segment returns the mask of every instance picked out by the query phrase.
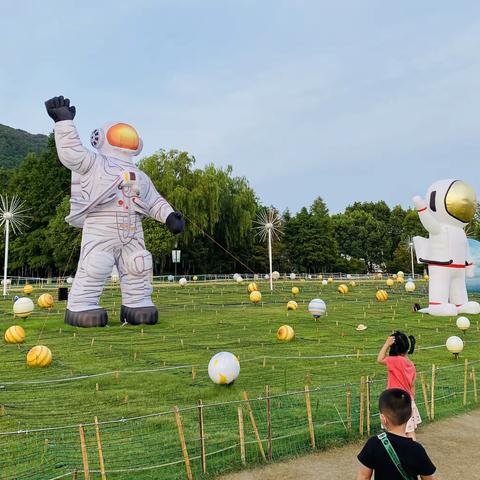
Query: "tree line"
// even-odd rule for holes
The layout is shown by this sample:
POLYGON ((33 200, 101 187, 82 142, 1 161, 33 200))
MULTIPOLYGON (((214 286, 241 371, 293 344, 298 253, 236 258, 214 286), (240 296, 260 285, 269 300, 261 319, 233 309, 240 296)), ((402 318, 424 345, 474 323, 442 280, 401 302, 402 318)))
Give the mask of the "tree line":
MULTIPOLYGON (((255 221, 261 211, 275 206, 263 206, 245 178, 234 176, 231 167, 219 168, 211 164, 201 168, 196 167, 194 157, 186 152, 161 150, 140 160, 139 168, 149 175, 158 190, 178 210, 184 213, 187 220, 187 230, 179 237, 172 236, 164 226, 150 219, 143 221, 147 249, 153 253, 155 274, 170 274, 174 268, 171 261, 171 251, 175 246, 183 252, 178 271, 187 274, 203 273, 264 272, 268 270, 267 246, 255 233, 255 221)), ((370 202, 356 202, 337 214, 330 214, 324 200, 319 195, 311 205, 294 214, 289 211, 279 212, 283 222, 283 234, 273 245, 274 269, 286 272, 292 271, 309 273, 336 272, 363 273, 379 270, 394 271, 411 271, 409 243, 413 235, 426 235, 415 210, 395 206, 391 209, 384 201, 370 202)), ((70 172, 60 164, 56 152, 53 136, 49 136, 47 147, 40 152, 28 154, 16 169, 5 170, 0 188, 6 195, 18 195, 29 208, 27 226, 21 234, 13 237, 10 250, 10 273, 14 275, 34 276, 65 275, 74 273, 80 250, 81 230, 69 226, 64 219, 69 212, 70 172)), ((470 234, 478 239, 480 232, 480 214, 468 228, 470 234)), ((1 253, 2 257, 4 239, 2 235, 1 253)), ((419 272, 424 269, 420 266, 416 266, 419 272)))

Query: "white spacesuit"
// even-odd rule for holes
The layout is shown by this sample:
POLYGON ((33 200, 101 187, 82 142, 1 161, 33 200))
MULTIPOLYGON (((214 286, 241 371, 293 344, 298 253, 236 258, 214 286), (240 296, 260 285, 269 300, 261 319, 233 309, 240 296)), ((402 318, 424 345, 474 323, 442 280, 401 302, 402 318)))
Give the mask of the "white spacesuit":
POLYGON ((106 311, 99 307, 99 300, 105 282, 115 265, 118 269, 122 295, 121 321, 133 324, 157 323, 158 313, 151 299, 152 256, 145 248, 141 219, 145 215, 164 223, 174 233, 178 233, 184 229, 184 220, 156 190, 148 176, 137 168, 131 159, 142 150, 142 141, 133 127, 124 123, 110 123, 92 133, 91 142, 99 153, 95 153, 83 147, 73 122, 75 110, 64 97, 56 97, 46 102, 48 114, 55 120, 55 139, 59 160, 72 171, 71 213, 65 220, 72 225, 83 229, 80 258, 73 285, 70 292, 64 321, 72 325, 85 327, 106 325, 108 319, 106 311))
POLYGON ((435 316, 454 316, 460 313, 475 314, 480 313, 480 305, 476 302, 468 301, 465 278, 474 274, 474 266, 471 259, 467 240, 464 228, 473 219, 477 206, 475 190, 462 181, 449 179, 439 181, 431 185, 427 193, 427 201, 417 195, 413 200, 422 224, 429 233, 429 238, 417 237, 413 239, 416 251, 417 261, 428 265, 429 273, 429 307, 418 311, 428 313, 435 316))

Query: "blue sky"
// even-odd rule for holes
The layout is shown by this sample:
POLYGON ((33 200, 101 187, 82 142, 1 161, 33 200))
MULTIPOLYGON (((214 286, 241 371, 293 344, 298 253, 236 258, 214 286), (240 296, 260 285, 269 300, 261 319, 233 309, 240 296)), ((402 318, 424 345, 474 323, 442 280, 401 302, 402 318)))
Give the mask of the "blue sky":
POLYGON ((160 148, 184 149, 195 155, 199 166, 212 162, 218 165, 233 165, 235 174, 246 176, 263 202, 295 211, 321 194, 334 213, 356 200, 383 200, 408 207, 412 195, 425 192, 430 183, 441 178, 463 178, 479 190, 480 126, 480 3, 463 1, 267 1, 87 1, 54 1, 0 0, 0 123, 34 132, 46 133, 53 127, 43 108, 43 100, 58 94, 68 95, 77 107, 76 123, 86 143, 91 130, 109 120, 121 120, 134 124, 143 137, 146 155, 160 148))

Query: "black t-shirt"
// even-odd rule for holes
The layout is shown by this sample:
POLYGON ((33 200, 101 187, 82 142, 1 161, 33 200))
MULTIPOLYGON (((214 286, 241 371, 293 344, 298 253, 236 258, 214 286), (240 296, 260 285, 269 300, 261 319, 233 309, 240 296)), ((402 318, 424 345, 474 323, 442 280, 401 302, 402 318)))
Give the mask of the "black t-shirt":
MULTIPOLYGON (((436 468, 431 461, 422 445, 409 438, 396 435, 391 433, 387 433, 388 439, 396 452, 403 467, 406 473, 417 479, 419 474, 425 476, 434 474, 436 468)), ((381 442, 375 435, 369 439, 358 456, 358 460, 365 466, 374 470, 374 476, 375 480, 404 480, 402 476, 398 471, 381 442)))

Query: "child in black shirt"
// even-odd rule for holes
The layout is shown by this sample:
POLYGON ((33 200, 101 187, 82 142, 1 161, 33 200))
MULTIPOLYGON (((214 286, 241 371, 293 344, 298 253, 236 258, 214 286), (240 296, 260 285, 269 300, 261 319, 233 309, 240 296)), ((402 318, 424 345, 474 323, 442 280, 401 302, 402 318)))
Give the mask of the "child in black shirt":
POLYGON ((386 435, 398 458, 406 476, 401 473, 388 453, 381 440, 376 436, 369 439, 358 456, 361 465, 358 472, 357 480, 370 480, 375 472, 375 480, 406 480, 406 478, 417 479, 419 475, 422 480, 433 480, 436 468, 431 461, 422 445, 406 436, 406 425, 412 414, 411 398, 407 391, 395 388, 386 390, 380 395, 379 404, 380 418, 383 426, 387 431, 386 435))

